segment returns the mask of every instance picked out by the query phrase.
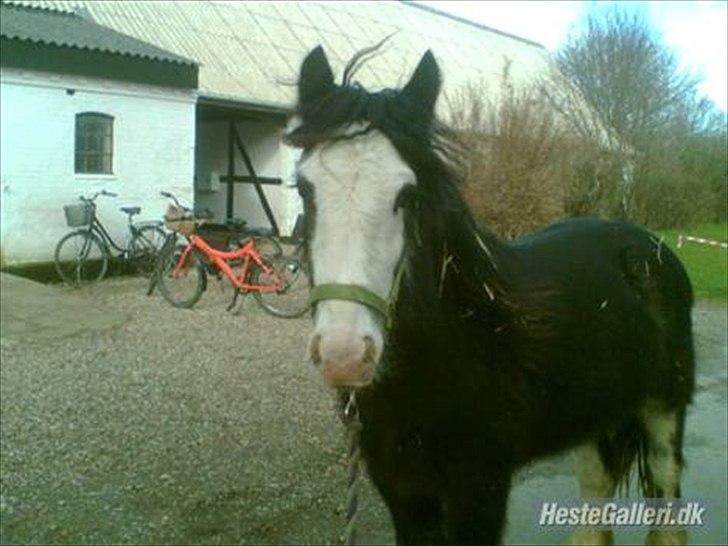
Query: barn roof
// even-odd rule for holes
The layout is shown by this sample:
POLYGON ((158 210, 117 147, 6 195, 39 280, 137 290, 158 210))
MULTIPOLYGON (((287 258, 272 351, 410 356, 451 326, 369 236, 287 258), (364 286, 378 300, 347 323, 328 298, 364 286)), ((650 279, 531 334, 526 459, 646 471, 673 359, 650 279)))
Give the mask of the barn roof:
POLYGON ((0 20, 0 37, 45 45, 76 48, 82 50, 97 51, 157 61, 162 61, 190 65, 195 65, 193 61, 166 51, 137 39, 109 29, 74 13, 14 5, 3 2, 0 6, 2 13, 0 20))
POLYGON ((367 88, 395 87, 404 83, 425 50, 432 49, 443 70, 445 93, 453 93, 471 83, 484 84, 497 93, 506 62, 510 60, 510 76, 515 84, 530 81, 549 68, 549 53, 540 45, 409 2, 321 2, 301 1, 273 2, 136 0, 132 2, 125 0, 13 0, 21 4, 41 5, 67 12, 83 8, 93 21, 199 63, 199 90, 201 97, 282 109, 290 108, 295 98, 294 84, 303 56, 315 46, 323 45, 336 72, 340 75, 346 63, 355 52, 393 34, 382 54, 374 58, 357 73, 357 79, 367 88))

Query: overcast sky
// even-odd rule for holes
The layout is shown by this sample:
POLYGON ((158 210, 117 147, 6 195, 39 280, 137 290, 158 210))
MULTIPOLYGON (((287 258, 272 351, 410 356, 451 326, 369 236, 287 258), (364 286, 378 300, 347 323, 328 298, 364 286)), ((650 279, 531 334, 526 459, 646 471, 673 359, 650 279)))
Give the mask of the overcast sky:
POLYGON ((617 4, 629 12, 637 11, 643 14, 661 36, 666 44, 674 50, 683 68, 703 78, 699 89, 724 110, 728 110, 728 4, 725 0, 709 1, 577 1, 462 1, 446 0, 442 1, 419 1, 421 3, 542 44, 551 51, 557 49, 569 33, 579 28, 587 13, 593 10, 609 9, 610 5, 617 4))

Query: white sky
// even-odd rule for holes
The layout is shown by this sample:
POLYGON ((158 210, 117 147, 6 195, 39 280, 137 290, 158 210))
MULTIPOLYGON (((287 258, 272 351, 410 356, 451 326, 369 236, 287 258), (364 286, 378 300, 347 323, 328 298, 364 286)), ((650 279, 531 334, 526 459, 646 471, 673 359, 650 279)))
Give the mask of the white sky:
POLYGON ((543 44, 549 50, 556 50, 565 39, 568 33, 579 28, 587 12, 597 9, 607 9, 616 4, 628 11, 637 11, 643 14, 661 36, 665 43, 675 51, 682 68, 702 78, 700 90, 724 110, 728 110, 728 4, 725 0, 709 1, 602 1, 591 0, 575 1, 473 1, 444 0, 440 1, 419 1, 419 3, 543 44))

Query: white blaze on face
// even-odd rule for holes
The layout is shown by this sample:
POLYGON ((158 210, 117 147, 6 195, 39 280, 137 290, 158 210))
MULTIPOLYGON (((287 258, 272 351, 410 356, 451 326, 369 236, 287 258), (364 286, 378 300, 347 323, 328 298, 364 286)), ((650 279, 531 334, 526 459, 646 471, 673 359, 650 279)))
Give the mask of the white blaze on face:
MULTIPOLYGON (((299 175, 312 185, 315 208, 314 229, 310 247, 315 285, 330 283, 361 285, 387 300, 404 244, 404 227, 402 211, 393 210, 397 195, 406 185, 415 183, 415 176, 388 139, 379 131, 371 130, 367 133, 317 146, 299 165, 299 175)), ((375 366, 381 355, 383 345, 382 320, 372 310, 356 302, 328 300, 317 303, 315 327, 311 342, 312 359, 323 363, 325 379, 331 386, 364 386, 373 380, 375 366)), ((357 123, 347 128, 347 134, 360 132, 365 126, 357 123)))

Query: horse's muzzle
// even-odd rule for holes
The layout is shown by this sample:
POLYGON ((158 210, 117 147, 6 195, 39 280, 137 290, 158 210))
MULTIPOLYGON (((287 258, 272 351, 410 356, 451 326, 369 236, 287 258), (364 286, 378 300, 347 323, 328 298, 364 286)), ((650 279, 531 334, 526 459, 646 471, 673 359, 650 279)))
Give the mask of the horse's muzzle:
POLYGON ((362 337, 350 334, 343 330, 336 330, 321 334, 314 334, 310 343, 310 355, 313 362, 322 365, 324 380, 329 387, 363 387, 369 385, 374 378, 376 366, 381 354, 372 338, 368 336, 362 337))

